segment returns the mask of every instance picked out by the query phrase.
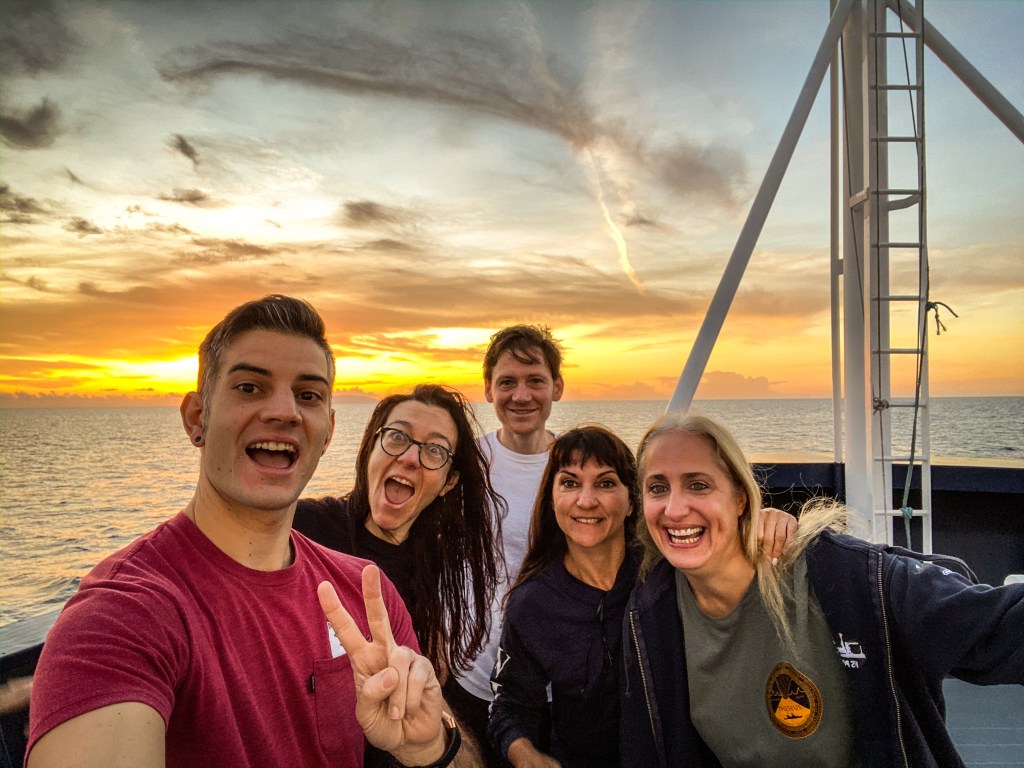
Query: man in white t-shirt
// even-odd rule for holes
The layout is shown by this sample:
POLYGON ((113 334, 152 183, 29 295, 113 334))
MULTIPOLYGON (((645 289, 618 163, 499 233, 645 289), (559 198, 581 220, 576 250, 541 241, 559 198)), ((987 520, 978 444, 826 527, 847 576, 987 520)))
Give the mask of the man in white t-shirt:
POLYGON ((486 753, 488 765, 501 766, 505 764, 489 744, 486 731, 488 710, 493 697, 490 680, 500 638, 501 604, 508 588, 514 583, 526 551, 532 509, 548 457, 548 448, 556 436, 545 427, 554 403, 562 397, 564 384, 561 374, 562 348, 546 326, 515 325, 493 334, 484 358, 483 367, 486 400, 493 404, 501 428, 478 439, 480 447, 490 463, 490 478, 493 489, 505 499, 508 509, 502 524, 503 549, 508 573, 506 581, 498 587, 493 605, 489 640, 469 671, 449 679, 445 686, 445 699, 458 716, 462 725, 474 735, 486 753))
MULTIPOLYGON (((502 768, 507 764, 487 740, 487 720, 493 695, 490 682, 501 632, 501 607, 508 588, 514 584, 526 552, 532 510, 548 458, 548 450, 556 436, 546 426, 554 403, 563 396, 564 383, 561 373, 563 348, 546 326, 515 325, 494 333, 485 353, 483 367, 486 400, 493 404, 501 428, 478 439, 480 447, 490 463, 490 480, 495 491, 505 499, 508 509, 502 524, 503 549, 508 572, 506 581, 499 585, 492 606, 489 640, 471 669, 464 673, 450 676, 444 686, 444 698, 464 728, 476 737, 489 767, 502 768)), ((759 537, 766 558, 776 559, 796 530, 796 518, 771 508, 766 508, 759 537)))

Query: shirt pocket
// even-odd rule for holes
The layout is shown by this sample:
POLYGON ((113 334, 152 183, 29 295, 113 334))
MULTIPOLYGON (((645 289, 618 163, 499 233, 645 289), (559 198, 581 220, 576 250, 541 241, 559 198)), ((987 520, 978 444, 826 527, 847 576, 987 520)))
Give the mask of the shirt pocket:
POLYGON ((314 692, 318 731, 321 747, 326 755, 339 758, 348 755, 362 755, 365 747, 364 734, 355 717, 355 693, 351 660, 346 655, 337 658, 314 661, 315 688, 314 692))

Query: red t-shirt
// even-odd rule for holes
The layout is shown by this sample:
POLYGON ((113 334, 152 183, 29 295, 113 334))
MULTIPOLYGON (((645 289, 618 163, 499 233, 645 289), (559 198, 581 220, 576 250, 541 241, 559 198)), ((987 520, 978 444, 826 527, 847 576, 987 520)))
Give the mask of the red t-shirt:
MULTIPOLYGON (((42 735, 71 718, 114 703, 141 702, 154 708, 166 722, 166 766, 362 766, 365 740, 354 714, 354 686, 350 662, 338 644, 332 652, 328 625, 315 594, 320 581, 331 580, 350 614, 369 637, 361 589, 363 561, 325 549, 293 531, 294 564, 282 570, 267 572, 245 568, 219 550, 181 513, 98 565, 83 581, 48 636, 37 668, 30 714, 29 750, 42 735)), ((408 613, 391 584, 382 577, 384 598, 396 643, 419 650, 408 613)))

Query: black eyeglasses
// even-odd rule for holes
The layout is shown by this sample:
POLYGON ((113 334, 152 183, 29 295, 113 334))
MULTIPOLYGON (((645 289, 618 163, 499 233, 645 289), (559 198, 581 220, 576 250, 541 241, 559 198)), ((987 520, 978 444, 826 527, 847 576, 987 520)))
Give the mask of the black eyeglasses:
POLYGON ((442 468, 454 458, 454 453, 444 446, 437 443, 416 441, 400 429, 389 427, 382 427, 377 432, 382 450, 389 455, 396 457, 401 456, 412 445, 419 446, 418 456, 421 466, 429 470, 437 470, 442 468))

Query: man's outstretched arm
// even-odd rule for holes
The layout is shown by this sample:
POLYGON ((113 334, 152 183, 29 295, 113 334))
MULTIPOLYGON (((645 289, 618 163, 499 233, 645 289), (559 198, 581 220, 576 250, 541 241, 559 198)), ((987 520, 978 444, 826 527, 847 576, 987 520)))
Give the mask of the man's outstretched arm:
POLYGON ((157 711, 148 705, 137 702, 127 702, 106 706, 83 714, 61 723, 39 739, 30 752, 27 764, 28 768, 163 768, 165 764, 165 728, 163 720, 157 711))

